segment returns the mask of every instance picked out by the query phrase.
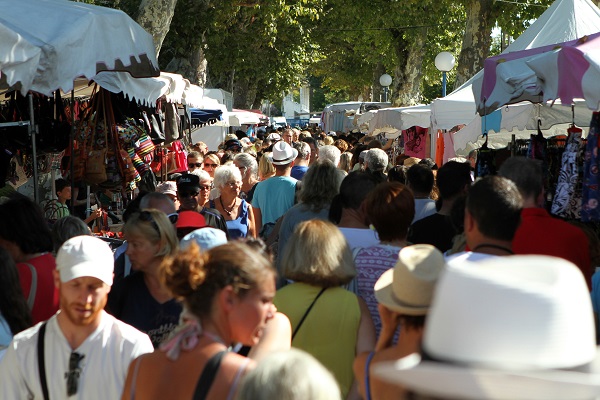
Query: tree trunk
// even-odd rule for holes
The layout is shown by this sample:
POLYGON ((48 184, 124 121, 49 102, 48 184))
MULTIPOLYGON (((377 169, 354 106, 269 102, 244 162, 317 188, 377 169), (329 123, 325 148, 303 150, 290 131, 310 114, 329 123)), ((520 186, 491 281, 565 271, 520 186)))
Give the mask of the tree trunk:
POLYGON ((257 84, 255 80, 250 81, 244 80, 245 81, 236 80, 234 84, 233 97, 233 108, 246 109, 250 109, 255 100, 257 91, 257 84))
POLYGON ((456 71, 455 89, 472 77, 476 73, 483 68, 483 64, 488 55, 491 44, 491 33, 497 17, 497 10, 494 6, 494 0, 471 0, 466 4, 467 14, 467 18, 461 51, 458 59, 456 71))
POLYGON ((392 103, 396 106, 405 106, 418 104, 420 100, 420 92, 422 61, 423 49, 425 45, 427 34, 426 29, 420 29, 418 33, 413 35, 408 36, 401 31, 392 31, 397 61, 397 65, 394 71, 394 78, 392 84, 393 90, 391 94, 392 103))
POLYGON ((160 52, 163 42, 169 30, 170 26, 175 10, 177 0, 142 0, 138 12, 137 23, 141 25, 145 30, 153 36, 154 43, 157 57, 160 52))

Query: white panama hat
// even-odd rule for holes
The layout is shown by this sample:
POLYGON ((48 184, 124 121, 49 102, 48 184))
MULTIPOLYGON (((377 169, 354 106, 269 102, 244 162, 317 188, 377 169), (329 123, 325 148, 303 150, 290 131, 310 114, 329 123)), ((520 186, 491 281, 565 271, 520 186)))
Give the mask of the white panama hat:
POLYGON ((276 143, 273 147, 273 152, 272 157, 274 165, 285 165, 289 164, 296 159, 297 155, 298 155, 298 151, 285 142, 281 141, 276 143))
POLYGON ((521 399, 525 400, 576 399, 593 399, 600 396, 600 360, 596 360, 597 354, 592 306, 585 279, 577 267, 565 260, 547 256, 507 256, 447 268, 440 279, 426 325, 422 350, 431 360, 422 361, 420 355, 414 354, 395 362, 375 364, 372 373, 389 382, 398 384, 417 393, 445 399, 521 399))

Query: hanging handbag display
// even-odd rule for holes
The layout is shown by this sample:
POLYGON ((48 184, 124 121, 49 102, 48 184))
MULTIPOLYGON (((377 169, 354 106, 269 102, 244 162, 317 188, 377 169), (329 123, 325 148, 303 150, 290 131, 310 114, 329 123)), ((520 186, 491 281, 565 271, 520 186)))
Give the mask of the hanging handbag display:
MULTIPOLYGON (((91 137, 90 149, 88 153, 85 168, 85 181, 91 184, 99 184, 106 181, 108 178, 106 170, 107 158, 108 132, 108 124, 106 110, 106 98, 107 94, 103 91, 99 92, 103 121, 95 125, 103 132, 103 140, 95 140, 94 136, 91 137), (100 147, 95 149, 94 147, 100 147)), ((96 114, 96 121, 98 121, 98 111, 96 114)))

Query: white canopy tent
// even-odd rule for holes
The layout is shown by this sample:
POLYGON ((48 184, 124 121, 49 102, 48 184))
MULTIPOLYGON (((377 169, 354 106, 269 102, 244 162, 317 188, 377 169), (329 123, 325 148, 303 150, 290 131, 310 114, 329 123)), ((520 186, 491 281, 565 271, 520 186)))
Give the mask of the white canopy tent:
MULTIPOLYGON (((600 31, 600 9, 589 0, 557 0, 520 36, 502 53, 528 49, 576 39, 600 31)), ((459 88, 444 98, 436 99, 432 104, 432 126, 436 129, 450 129, 459 124, 475 125, 471 128, 462 130, 455 134, 454 141, 454 148, 457 153, 463 153, 466 148, 466 143, 473 140, 475 131, 480 133, 483 122, 476 112, 475 96, 480 94, 483 75, 483 69, 459 88), (469 138, 461 138, 462 134, 469 138)), ((513 111, 502 113, 503 132, 507 132, 515 128, 524 126, 520 119, 527 113, 517 108, 513 111)), ((555 117, 542 118, 542 122, 552 126, 549 121, 555 124, 568 123, 572 120, 570 108, 566 107, 566 115, 559 111, 562 107, 547 108, 550 114, 556 113, 555 117), (563 117, 567 119, 559 121, 563 117)), ((524 106, 518 105, 511 105, 508 110, 524 106)), ((536 126, 537 122, 534 118, 530 123, 536 126)), ((501 140, 510 140, 510 134, 501 140)), ((588 110, 587 117, 591 118, 588 110)), ((589 124, 587 120, 583 126, 589 124)))
POLYGON ((126 71, 134 77, 159 76, 159 71, 152 36, 123 12, 119 10, 62 0, 0 0, 0 84, 0 89, 18 89, 24 95, 30 90, 49 96, 58 89, 68 92, 73 88, 73 80, 78 77, 84 77, 89 80, 102 71, 126 71))
POLYGON ((538 119, 541 123, 540 128, 545 136, 554 136, 560 134, 565 134, 568 127, 572 123, 586 131, 589 126, 591 118, 590 112, 583 101, 577 101, 573 108, 561 105, 559 101, 552 105, 544 103, 533 104, 529 102, 523 102, 500 108, 487 117, 477 118, 454 135, 454 149, 457 156, 466 156, 470 150, 480 148, 486 139, 482 136, 483 131, 488 131, 488 148, 502 148, 507 146, 514 134, 516 139, 528 139, 531 134, 537 133, 538 119))
MULTIPOLYGON (((524 32, 504 50, 504 53, 538 47, 571 40, 600 31, 600 10, 589 0, 557 0, 524 32)), ((476 117, 475 92, 479 93, 483 76, 483 69, 475 75, 460 87, 445 97, 434 100, 431 105, 432 113, 432 125, 434 129, 449 129, 460 124, 468 124, 476 117)))
POLYGON ((229 126, 241 127, 243 125, 254 125, 260 123, 260 115, 256 113, 248 111, 242 110, 234 110, 228 114, 228 118, 229 126))
POLYGON ((405 130, 413 126, 416 126, 428 128, 430 126, 431 110, 429 105, 414 105, 416 106, 389 108, 369 111, 364 114, 372 114, 372 116, 361 116, 357 119, 359 124, 364 123, 368 124, 368 131, 371 135, 377 129, 385 127, 392 127, 401 130, 405 130))
POLYGON ((354 129, 354 121, 355 115, 363 113, 363 109, 372 107, 379 109, 389 107, 391 103, 365 102, 346 102, 342 103, 329 104, 324 109, 321 116, 322 122, 322 127, 325 132, 334 131, 339 131, 346 132, 354 129))

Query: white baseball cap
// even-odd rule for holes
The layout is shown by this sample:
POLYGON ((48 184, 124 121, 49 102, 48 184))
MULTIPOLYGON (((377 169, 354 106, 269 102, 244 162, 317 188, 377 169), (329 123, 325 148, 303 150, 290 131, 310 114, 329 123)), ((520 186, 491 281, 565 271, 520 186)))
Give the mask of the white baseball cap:
POLYGON ((56 259, 57 270, 59 271, 61 282, 67 282, 82 277, 93 277, 99 279, 111 287, 113 282, 114 262, 113 254, 108 244, 102 240, 92 236, 85 235, 74 237, 68 240, 62 245, 58 251, 56 259))

